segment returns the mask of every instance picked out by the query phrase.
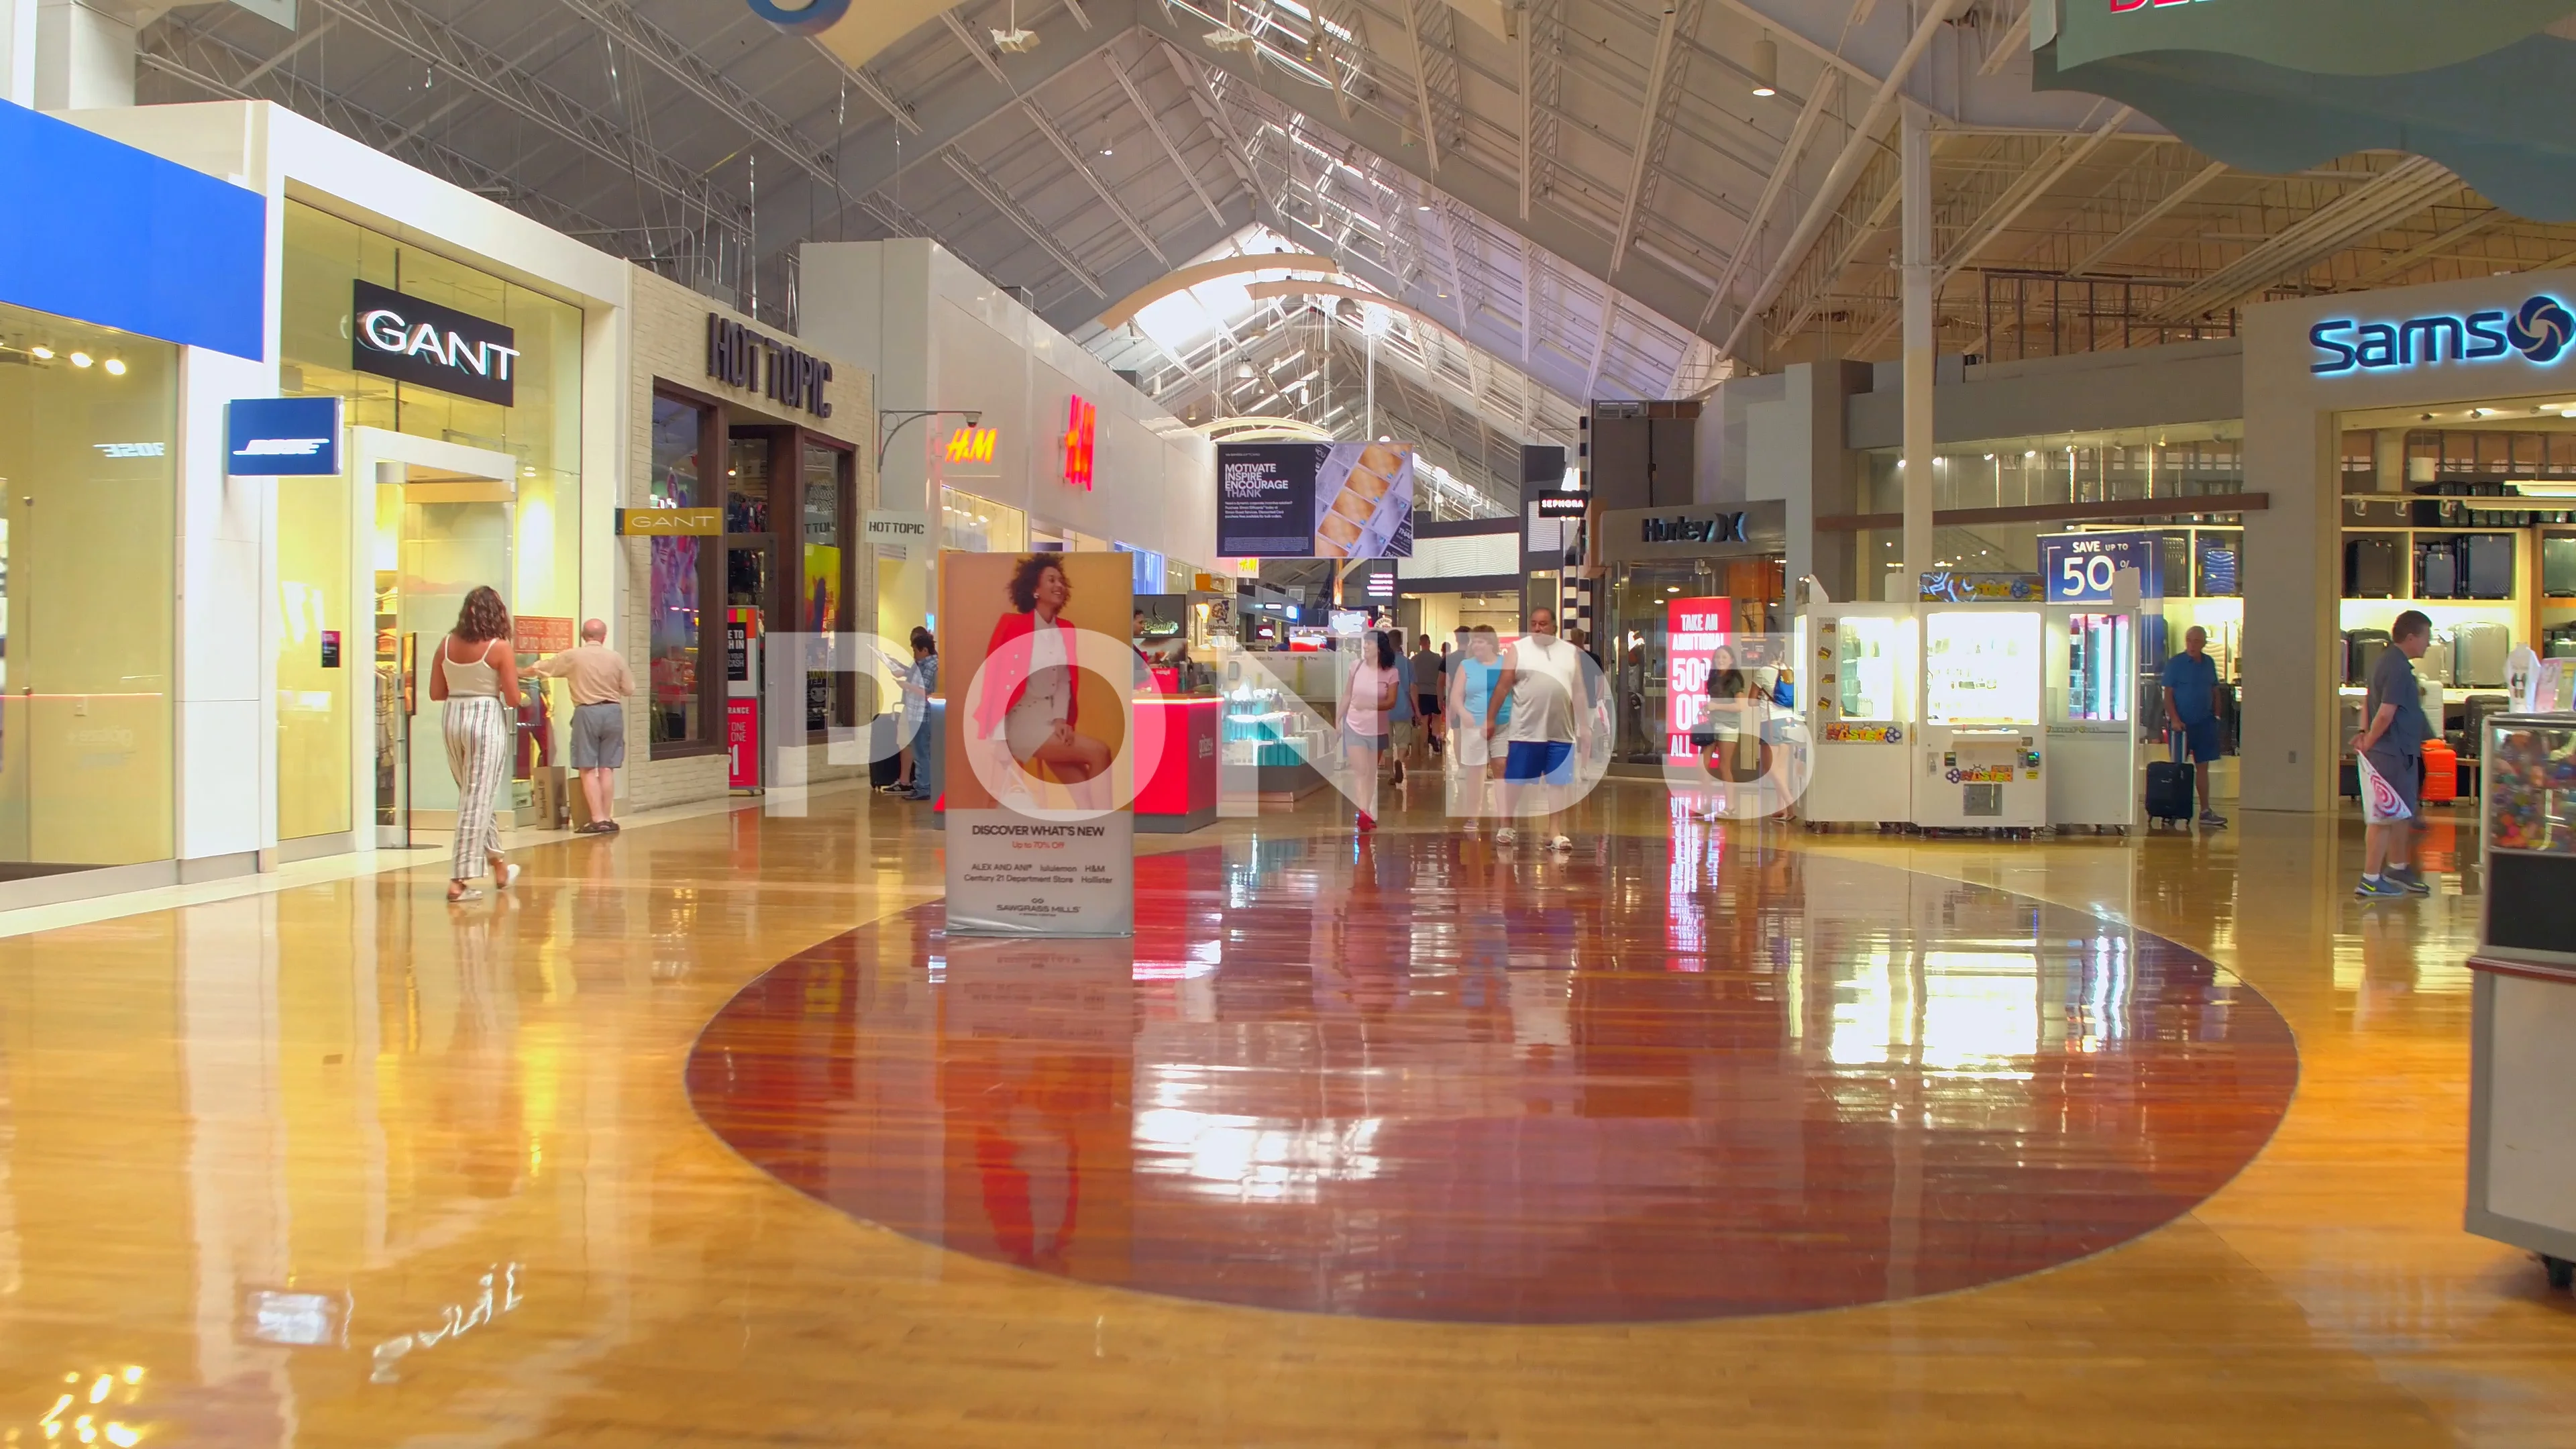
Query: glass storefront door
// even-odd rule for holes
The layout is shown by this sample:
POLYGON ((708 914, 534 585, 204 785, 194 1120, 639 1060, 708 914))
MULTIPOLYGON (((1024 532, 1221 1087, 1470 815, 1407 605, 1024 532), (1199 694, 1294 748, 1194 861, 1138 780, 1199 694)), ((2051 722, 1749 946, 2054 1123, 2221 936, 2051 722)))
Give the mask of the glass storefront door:
POLYGON ((352 432, 353 478, 372 480, 367 585, 372 602, 374 684, 363 792, 372 802, 379 845, 411 845, 414 831, 448 829, 459 798, 446 758, 440 707, 429 698, 438 644, 454 626, 465 597, 476 585, 490 585, 515 606, 512 587, 518 504, 513 457, 360 427, 352 432))
POLYGON ((1707 672, 1719 646, 1726 648, 1725 660, 1745 674, 1793 667, 1774 632, 1785 632, 1783 562, 1775 556, 1659 560, 1616 565, 1611 583, 1611 620, 1605 669, 1615 686, 1615 760, 1630 764, 1659 764, 1675 740, 1686 740, 1698 723, 1707 695, 1707 672), (1684 667, 1676 678, 1674 636, 1676 619, 1685 620, 1684 667))

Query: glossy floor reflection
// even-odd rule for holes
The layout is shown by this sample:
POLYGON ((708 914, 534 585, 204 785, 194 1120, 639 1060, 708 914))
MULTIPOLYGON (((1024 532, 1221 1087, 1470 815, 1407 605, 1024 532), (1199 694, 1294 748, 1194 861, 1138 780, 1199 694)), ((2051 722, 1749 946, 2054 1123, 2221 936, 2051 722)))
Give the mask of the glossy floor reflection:
POLYGON ((2193 951, 2067 908, 1880 865, 1671 839, 1619 839, 1568 863, 1448 835, 1250 842, 1140 861, 1135 941, 1035 943, 947 937, 936 904, 853 932, 784 963, 721 1013, 692 1057, 691 1096, 718 1135, 789 1183, 859 1217, 961 1252, 1087 1282, 1259 1307, 1390 1317, 1533 1323, 1685 1318, 1831 1308, 1954 1290, 2038 1270, 2121 1243, 2188 1210, 2244 1167, 2279 1122, 2297 1073, 2288 1029, 2269 1005, 2193 951))
MULTIPOLYGON (((798 1150, 952 1107, 973 1071, 1006 1096, 916 1164, 925 1234, 965 1212, 989 1258, 874 1226, 783 1183, 711 1133, 686 1088, 700 1033, 778 962, 837 951, 938 897, 941 840, 909 806, 821 792, 798 817, 740 809, 529 847, 520 889, 462 912, 441 905, 442 861, 0 937, 0 1443, 257 1446, 823 1446, 1660 1449, 1699 1444, 2560 1449, 2576 1413, 2576 1301, 2547 1293, 2527 1256, 2460 1231, 2468 951, 2480 876, 2464 830, 2435 829, 2440 895, 2391 907, 2352 902, 2358 826, 2248 814, 2222 835, 1998 845, 1729 829, 1717 879, 1656 879, 1673 838, 1701 862, 1709 843, 1656 792, 1613 785, 1582 808, 1573 864, 1512 863, 1514 882, 1572 882, 1562 917, 1517 920, 1464 904, 1480 856, 1442 844, 1443 821, 1392 796, 1375 861, 1424 861, 1426 912, 1376 872, 1337 905, 1321 884, 1356 866, 1346 819, 1320 804, 1168 843, 1253 863, 1126 975, 1127 1111, 1110 1113, 1080 1060, 1118 1054, 1081 1028, 1094 1003, 959 997, 948 951, 938 998, 901 970, 814 974, 798 1020, 825 1081, 798 1150), (1177 1217, 1127 1223, 1129 1276, 1175 1271, 1131 1246, 1162 1222, 1257 1210, 1305 1261, 1491 1253, 1517 1287, 1559 1281, 1579 1255, 1491 1231, 1493 1196, 1552 1213, 1588 1168, 1509 1178, 1478 1136, 1452 1169, 1420 1144, 1470 1119, 1613 1133, 1660 1115, 1732 1154, 1672 1180, 1729 1224, 1787 1205, 1876 1231, 1936 1168, 1975 1188, 2038 1148, 2092 1154, 2123 1213, 2201 1193, 2217 1169, 2165 1152, 2227 1139, 2202 1089, 2227 1066, 2250 1101, 2264 1002, 2296 1035, 2298 1077, 2285 1114, 2244 1170, 2171 1220, 2047 1271, 1828 1311, 1509 1325, 1250 1308, 1029 1270, 1109 1262, 1100 1196, 1066 1187, 1117 1159, 1177 1217), (1395 1157, 1260 1139, 1136 1128, 1149 1085, 1207 1121, 1400 1120, 1395 1157), (1374 1192, 1363 1154, 1447 1191, 1458 1222, 1345 1214, 1339 1243, 1313 1237, 1324 1192, 1374 1192), (1404 952, 1405 969, 1314 980, 1283 967, 1333 929, 1404 952), (2082 941, 2151 932, 2216 963, 2092 960, 2033 930, 2043 918, 2082 941), (888 1031, 915 1054, 877 1061, 832 1043, 944 1012, 949 1036, 888 1031), (1244 1203, 1245 1180, 1314 1185, 1314 1202, 1244 1203), (1503 932, 1539 955, 1478 964, 1465 943, 1503 932), (1836 1159, 1878 1200, 1819 1205, 1836 1159), (1474 1068, 1445 1085, 1422 1067, 1431 1045, 1474 1068), (1999 986, 1974 953, 2030 951, 1999 986), (1769 1082, 1760 1115, 1710 1109, 1769 1082), (1569 977, 1551 953, 1617 951, 1569 977), (1194 1065, 1175 1089, 1137 1064, 1194 1065)), ((2118 1230, 2091 1196, 2032 1227, 1972 1191, 1923 1195, 1921 1219, 1974 1211, 1998 1226, 1964 1251, 1993 1263, 2028 1232, 2118 1230)), ((841 1160, 833 1192, 897 1167, 841 1160)), ((1647 1271, 1600 1253, 1624 1293, 1647 1271)), ((1654 1228, 1660 1199, 1619 1221, 1654 1228)))

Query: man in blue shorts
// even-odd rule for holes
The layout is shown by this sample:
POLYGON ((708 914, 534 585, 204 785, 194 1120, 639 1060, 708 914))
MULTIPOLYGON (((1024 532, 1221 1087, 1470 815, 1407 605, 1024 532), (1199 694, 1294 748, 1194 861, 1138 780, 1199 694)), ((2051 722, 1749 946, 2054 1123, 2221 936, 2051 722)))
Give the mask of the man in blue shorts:
MULTIPOLYGON (((1530 634, 1513 644, 1487 703, 1489 729, 1498 726, 1503 701, 1509 700, 1509 722, 1498 736, 1508 741, 1503 791, 1505 816, 1517 821, 1527 792, 1534 787, 1542 794, 1542 842, 1554 850, 1571 850, 1573 843, 1555 820, 1569 807, 1575 771, 1575 744, 1584 690, 1580 651, 1557 637, 1554 610, 1541 606, 1530 612, 1530 634)), ((1518 830, 1509 824, 1495 833, 1498 845, 1515 844, 1518 830)))
POLYGON ((2217 675, 2215 663, 2205 654, 2208 638, 2205 629, 2194 625, 2185 634, 2185 651, 2169 660, 2163 672, 2163 698, 2172 738, 2186 742, 2195 771, 2202 827, 2210 829, 2224 828, 2229 822, 2212 807, 2211 765, 2222 756, 2223 736, 2216 709, 2217 675))
POLYGON ((2419 821, 2423 745, 2433 734, 2412 662, 2427 652, 2432 622, 2422 611, 2406 610, 2392 623, 2390 646, 2382 652, 2367 686, 2364 729, 2353 741, 2367 828, 2365 873, 2355 893, 2366 900, 2430 894, 2430 884, 2409 864, 2413 833, 2419 821))

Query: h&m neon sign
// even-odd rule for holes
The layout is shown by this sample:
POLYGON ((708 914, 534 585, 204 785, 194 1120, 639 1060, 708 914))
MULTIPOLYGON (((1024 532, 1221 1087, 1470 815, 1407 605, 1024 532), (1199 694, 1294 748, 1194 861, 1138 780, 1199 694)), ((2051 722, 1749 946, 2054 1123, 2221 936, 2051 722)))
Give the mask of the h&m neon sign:
POLYGON ((999 431, 993 428, 962 426, 953 431, 945 446, 945 460, 950 463, 988 463, 994 461, 999 431))
POLYGON ((2553 365, 2576 341, 2576 315, 2555 297, 2544 294, 2531 297, 2511 312, 2495 308, 2462 315, 2439 314, 2392 322, 2362 322, 2349 318, 2323 320, 2310 329, 2311 344, 2325 357, 2310 366, 2313 374, 2331 376, 2359 370, 2386 371, 2449 363, 2493 361, 2517 354, 2534 365, 2553 365))
POLYGON ((1096 445, 1096 406, 1078 395, 1070 398, 1067 431, 1063 439, 1064 479, 1067 484, 1088 491, 1093 488, 1096 445))

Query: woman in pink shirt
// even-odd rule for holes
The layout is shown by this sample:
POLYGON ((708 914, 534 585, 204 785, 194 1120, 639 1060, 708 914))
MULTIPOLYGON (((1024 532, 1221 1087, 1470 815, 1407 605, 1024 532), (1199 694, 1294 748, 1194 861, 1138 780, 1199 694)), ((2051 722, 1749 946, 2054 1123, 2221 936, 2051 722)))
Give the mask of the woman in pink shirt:
POLYGON ((1374 812, 1377 806, 1379 764, 1387 744, 1388 716, 1401 684, 1394 635, 1380 632, 1365 637, 1363 662, 1355 668, 1345 693, 1341 726, 1346 762, 1355 776, 1359 800, 1358 827, 1363 832, 1375 829, 1374 812))

